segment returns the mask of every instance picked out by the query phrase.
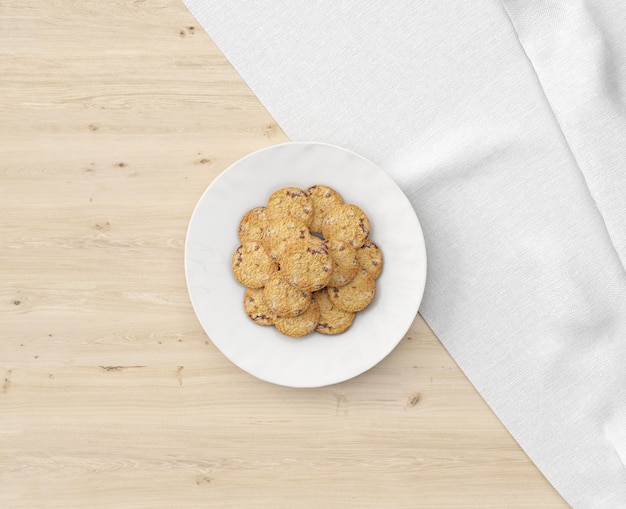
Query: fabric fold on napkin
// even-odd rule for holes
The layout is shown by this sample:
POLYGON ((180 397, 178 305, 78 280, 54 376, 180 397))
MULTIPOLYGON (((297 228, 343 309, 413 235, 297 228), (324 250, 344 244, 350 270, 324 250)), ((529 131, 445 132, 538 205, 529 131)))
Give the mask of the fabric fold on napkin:
MULTIPOLYGON (((423 226, 429 261, 427 286, 420 312, 464 372, 526 452, 570 504, 576 508, 626 508, 626 474, 623 466, 626 407, 626 277, 623 264, 623 196, 626 186, 619 162, 624 79, 620 72, 597 72, 594 85, 585 78, 588 66, 581 64, 573 74, 582 80, 573 89, 553 71, 551 47, 556 43, 549 21, 567 1, 526 2, 483 0, 478 4, 443 0, 380 2, 355 0, 306 2, 279 0, 268 2, 184 0, 188 7, 292 141, 323 141, 347 147, 373 160, 392 176, 411 200, 423 226), (528 3, 544 17, 546 32, 539 32, 528 3), (611 77, 606 101, 597 87, 611 77), (595 100, 585 102, 591 89, 595 100), (580 95, 582 84, 592 87, 580 95)), ((588 41, 569 31, 568 21, 557 21, 571 37, 558 54, 562 66, 570 67, 577 58, 565 49, 586 48, 588 41)), ((621 33, 600 27, 614 54, 626 58, 618 47, 621 33)), ((608 19, 624 9, 616 1, 596 2, 608 19)), ((607 54, 598 50, 588 58, 607 54)))
POLYGON ((538 78, 593 197, 605 221, 608 232, 623 266, 626 267, 626 2, 599 0, 503 0, 523 47, 537 74, 538 78))

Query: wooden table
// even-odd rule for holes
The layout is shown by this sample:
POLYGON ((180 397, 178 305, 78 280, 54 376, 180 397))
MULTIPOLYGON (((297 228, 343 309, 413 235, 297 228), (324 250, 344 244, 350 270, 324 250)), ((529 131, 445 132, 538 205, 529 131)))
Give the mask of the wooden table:
POLYGON ((251 151, 288 140, 179 0, 54 1, 0 1, 0 508, 7 508, 385 508, 562 508, 567 506, 506 431, 419 316, 399 346, 377 367, 349 382, 314 390, 296 390, 260 382, 228 362, 201 329, 189 302, 183 272, 183 243, 191 211, 206 186, 229 164, 251 151))

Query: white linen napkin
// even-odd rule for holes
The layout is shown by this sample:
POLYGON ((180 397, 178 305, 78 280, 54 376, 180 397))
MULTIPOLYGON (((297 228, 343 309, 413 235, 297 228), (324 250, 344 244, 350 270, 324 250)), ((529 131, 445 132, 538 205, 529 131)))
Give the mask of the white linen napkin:
POLYGON ((505 1, 462 2, 447 0, 377 2, 373 0, 305 1, 184 0, 187 6, 291 139, 325 141, 351 148, 378 163, 399 183, 414 205, 425 231, 430 271, 420 312, 503 423, 559 492, 575 508, 626 508, 626 275, 623 263, 626 254, 624 89, 626 9, 621 0, 559 0, 505 1))

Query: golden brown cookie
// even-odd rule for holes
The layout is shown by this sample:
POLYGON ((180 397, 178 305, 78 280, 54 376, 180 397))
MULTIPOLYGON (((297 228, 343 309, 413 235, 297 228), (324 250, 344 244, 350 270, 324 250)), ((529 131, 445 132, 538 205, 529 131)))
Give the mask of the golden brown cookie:
POLYGON ((294 317, 280 317, 276 319, 275 326, 283 334, 293 337, 302 337, 314 331, 318 324, 320 316, 320 308, 316 301, 313 299, 304 313, 294 317))
POLYGON ((320 238, 310 235, 306 244, 295 244, 286 249, 280 260, 281 276, 293 285, 302 290, 310 292, 321 289, 327 285, 331 277, 333 265, 326 243, 320 238))
POLYGON ((313 216, 310 228, 311 232, 322 233, 322 223, 325 216, 328 211, 337 206, 343 204, 343 200, 339 193, 330 187, 322 185, 315 185, 308 188, 306 191, 312 201, 313 207, 313 216))
POLYGON ((262 244, 258 242, 246 242, 239 246, 233 255, 232 262, 232 269, 235 276, 240 283, 251 288, 259 288, 264 286, 272 274, 278 270, 278 265, 265 250, 262 244))
POLYGON ((353 204, 342 204, 328 211, 323 221, 322 228, 322 234, 327 239, 341 240, 348 243, 358 249, 366 240, 370 232, 370 224, 368 219, 364 212, 357 206, 353 204))
POLYGON ((239 238, 242 243, 250 241, 263 242, 265 232, 268 226, 268 218, 265 207, 257 207, 248 211, 243 217, 239 225, 238 234, 239 238))
POLYGON ((264 244, 269 253, 275 260, 279 260, 282 254, 290 247, 294 245, 306 245, 310 236, 309 228, 297 220, 289 217, 284 217, 280 218, 275 218, 270 220, 269 225, 265 232, 264 240, 264 244))
POLYGON ((366 270, 361 268, 359 272, 351 282, 342 287, 328 287, 328 294, 333 304, 337 307, 346 311, 355 312, 363 310, 371 303, 375 296, 376 286, 375 280, 366 270))
POLYGON ((378 278, 382 270, 383 264, 383 260, 382 253, 378 246, 371 240, 367 240, 357 251, 357 254, 360 265, 367 270, 367 271, 374 279, 378 278))
POLYGON ((267 212, 270 219, 288 217, 294 218, 308 227, 313 219, 313 204, 311 199, 304 190, 294 187, 286 187, 275 191, 270 197, 267 204, 267 212))
POLYGON ((244 309, 253 322, 260 325, 273 325, 277 317, 275 313, 266 301, 263 288, 247 288, 244 295, 244 309))
POLYGON ((335 306, 328 295, 327 288, 314 293, 313 297, 319 306, 320 310, 320 316, 316 331, 327 335, 332 335, 339 334, 347 330, 351 325, 355 317, 355 313, 343 310, 335 306))
POLYGON ((266 283, 264 290, 264 296, 271 309, 275 312, 278 317, 292 317, 303 313, 308 307, 311 301, 311 293, 303 291, 292 285, 283 278, 279 271, 273 274, 266 283))
POLYGON ((329 252, 333 262, 333 267, 331 276, 327 286, 341 287, 353 280, 359 270, 359 264, 357 256, 357 250, 348 243, 333 239, 329 239, 328 244, 329 252))

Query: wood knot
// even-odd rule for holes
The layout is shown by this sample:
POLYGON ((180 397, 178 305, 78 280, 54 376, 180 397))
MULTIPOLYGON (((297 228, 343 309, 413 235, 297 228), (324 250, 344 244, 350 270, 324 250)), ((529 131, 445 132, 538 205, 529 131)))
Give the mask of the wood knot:
POLYGON ((409 397, 408 402, 409 406, 414 407, 420 402, 424 394, 420 393, 416 393, 410 396, 409 397))

